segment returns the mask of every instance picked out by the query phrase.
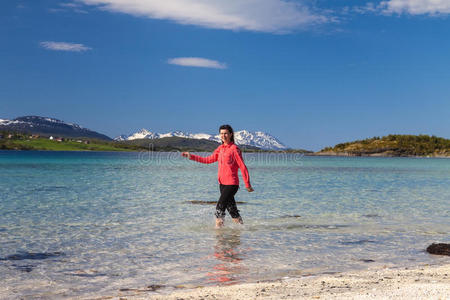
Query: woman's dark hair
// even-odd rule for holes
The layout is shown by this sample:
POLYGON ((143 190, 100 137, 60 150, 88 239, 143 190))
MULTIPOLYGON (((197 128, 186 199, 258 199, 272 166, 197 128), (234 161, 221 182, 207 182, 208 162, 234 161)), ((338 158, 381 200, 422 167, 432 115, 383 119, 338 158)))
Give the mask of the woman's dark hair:
POLYGON ((231 142, 235 143, 234 142, 234 133, 233 128, 229 125, 228 124, 220 126, 219 131, 220 133, 220 130, 225 129, 223 130, 228 130, 229 132, 230 134, 231 132, 231 142))

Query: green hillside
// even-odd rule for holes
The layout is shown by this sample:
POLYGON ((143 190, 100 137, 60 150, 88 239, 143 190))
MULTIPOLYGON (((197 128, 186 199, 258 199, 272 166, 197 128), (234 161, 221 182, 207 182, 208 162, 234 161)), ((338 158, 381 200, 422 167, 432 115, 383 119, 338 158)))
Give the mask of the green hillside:
POLYGON ((450 156, 450 140, 434 136, 424 135, 390 135, 382 137, 376 137, 338 144, 333 147, 327 147, 315 154, 322 155, 338 155, 361 156, 450 156))
POLYGON ((65 139, 61 141, 51 140, 46 137, 31 137, 27 134, 19 133, 2 132, 0 135, 0 150, 37 150, 60 151, 139 151, 143 148, 135 145, 121 144, 111 141, 98 140, 94 139, 65 139))

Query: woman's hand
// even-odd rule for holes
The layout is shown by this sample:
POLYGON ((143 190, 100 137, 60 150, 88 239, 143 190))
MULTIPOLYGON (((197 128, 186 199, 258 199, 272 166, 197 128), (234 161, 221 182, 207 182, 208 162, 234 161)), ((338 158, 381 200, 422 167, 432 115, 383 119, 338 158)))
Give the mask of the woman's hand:
POLYGON ((186 158, 190 159, 191 155, 189 152, 183 152, 180 154, 184 157, 188 157, 186 158))
POLYGON ((251 186, 246 188, 248 192, 253 192, 254 190, 251 186))

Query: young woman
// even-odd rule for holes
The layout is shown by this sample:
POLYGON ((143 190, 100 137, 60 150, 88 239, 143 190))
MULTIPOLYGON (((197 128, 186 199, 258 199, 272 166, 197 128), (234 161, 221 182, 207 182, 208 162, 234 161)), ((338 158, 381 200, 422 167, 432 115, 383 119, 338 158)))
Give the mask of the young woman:
POLYGON ((220 186, 221 195, 216 206, 216 227, 222 227, 224 223, 225 209, 227 209, 232 218, 235 223, 244 224, 237 208, 234 196, 239 189, 238 168, 241 169, 241 174, 244 180, 245 185, 248 192, 252 192, 254 191, 251 185, 247 168, 243 160, 240 149, 234 144, 233 128, 229 125, 222 125, 219 130, 220 136, 222 143, 213 153, 211 156, 205 157, 198 156, 187 152, 183 152, 182 156, 201 163, 209 164, 218 161, 218 179, 220 186))

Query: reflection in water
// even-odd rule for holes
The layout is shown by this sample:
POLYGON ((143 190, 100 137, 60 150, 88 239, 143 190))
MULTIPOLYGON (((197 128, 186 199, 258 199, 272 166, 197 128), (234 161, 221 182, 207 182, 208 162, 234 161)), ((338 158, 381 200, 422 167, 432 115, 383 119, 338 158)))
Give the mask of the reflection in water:
POLYGON ((244 274, 245 268, 241 265, 244 257, 243 250, 239 247, 241 243, 240 236, 241 232, 237 229, 221 229, 216 231, 216 243, 214 247, 214 252, 215 264, 212 271, 209 271, 206 275, 208 281, 216 283, 227 284, 236 283, 240 274, 244 274))

